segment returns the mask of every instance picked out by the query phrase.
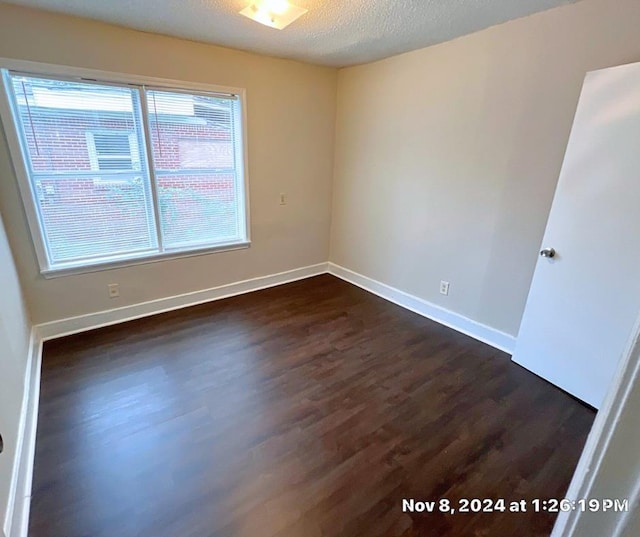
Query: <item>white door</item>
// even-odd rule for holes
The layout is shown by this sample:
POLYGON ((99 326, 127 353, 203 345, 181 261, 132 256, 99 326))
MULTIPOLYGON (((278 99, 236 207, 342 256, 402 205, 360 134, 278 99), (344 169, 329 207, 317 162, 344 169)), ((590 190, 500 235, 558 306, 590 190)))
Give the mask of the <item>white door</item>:
POLYGON ((596 408, 600 407, 640 310, 640 63, 590 72, 585 80, 543 242, 543 249, 555 249, 555 257, 539 257, 513 357, 514 361, 596 408))

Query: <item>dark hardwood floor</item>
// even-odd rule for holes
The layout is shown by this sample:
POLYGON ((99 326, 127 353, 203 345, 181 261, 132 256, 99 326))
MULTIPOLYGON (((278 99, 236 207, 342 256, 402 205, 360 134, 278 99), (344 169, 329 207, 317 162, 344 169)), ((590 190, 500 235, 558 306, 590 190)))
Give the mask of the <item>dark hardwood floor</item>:
POLYGON ((45 345, 30 531, 30 537, 289 537, 548 536, 556 515, 531 513, 453 514, 402 513, 402 499, 503 498, 507 500, 563 497, 594 417, 594 412, 539 378, 510 362, 506 355, 330 276, 325 276, 57 340, 45 345))

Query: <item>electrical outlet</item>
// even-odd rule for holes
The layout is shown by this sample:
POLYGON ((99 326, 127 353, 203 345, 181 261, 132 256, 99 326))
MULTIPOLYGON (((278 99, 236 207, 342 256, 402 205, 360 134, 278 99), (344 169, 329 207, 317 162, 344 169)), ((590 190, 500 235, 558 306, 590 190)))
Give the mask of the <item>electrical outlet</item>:
POLYGON ((281 193, 280 196, 280 205, 286 205, 287 203, 287 194, 285 193, 281 193))
POLYGON ((114 298, 118 298, 120 295, 119 288, 119 284, 115 283, 113 284, 109 284, 108 287, 108 292, 109 298, 113 299, 114 298))
POLYGON ((450 283, 446 281, 441 281, 440 284, 440 293, 443 295, 448 295, 449 293, 450 283))

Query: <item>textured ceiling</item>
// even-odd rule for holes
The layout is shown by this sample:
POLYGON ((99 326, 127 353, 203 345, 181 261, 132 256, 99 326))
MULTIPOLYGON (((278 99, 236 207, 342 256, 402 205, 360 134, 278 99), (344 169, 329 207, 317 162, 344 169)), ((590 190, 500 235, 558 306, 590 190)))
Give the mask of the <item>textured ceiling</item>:
POLYGON ((12 3, 81 16, 146 31, 159 33, 320 64, 339 67, 369 62, 455 38, 509 20, 561 5, 572 3, 578 0, 292 0, 294 4, 309 9, 308 13, 285 30, 276 30, 261 26, 237 13, 250 4, 249 0, 8 0, 12 3))

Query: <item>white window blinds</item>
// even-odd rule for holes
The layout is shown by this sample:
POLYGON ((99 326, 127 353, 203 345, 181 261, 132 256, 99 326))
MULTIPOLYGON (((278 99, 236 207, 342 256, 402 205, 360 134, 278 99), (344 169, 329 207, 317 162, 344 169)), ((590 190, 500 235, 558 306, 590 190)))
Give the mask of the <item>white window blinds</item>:
POLYGON ((19 136, 48 266, 43 268, 51 270, 242 243, 247 239, 240 101, 236 96, 191 92, 80 80, 66 80, 4 72, 5 86, 11 101, 16 129, 19 136))
POLYGON ((229 241, 241 234, 241 221, 238 202, 242 195, 238 188, 240 184, 235 147, 238 143, 239 125, 236 110, 237 100, 198 95, 152 90, 147 92, 149 106, 149 131, 151 136, 163 241, 167 248, 184 248, 206 244, 213 236, 222 241, 229 241))

